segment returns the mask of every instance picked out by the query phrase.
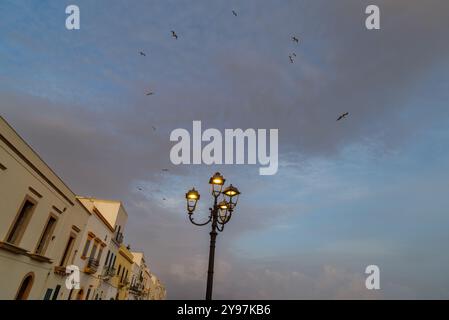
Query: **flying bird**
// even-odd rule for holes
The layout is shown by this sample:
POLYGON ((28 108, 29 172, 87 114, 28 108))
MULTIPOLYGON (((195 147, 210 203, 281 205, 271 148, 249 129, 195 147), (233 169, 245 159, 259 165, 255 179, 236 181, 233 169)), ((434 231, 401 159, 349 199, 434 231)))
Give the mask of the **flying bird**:
POLYGON ((156 131, 156 127, 154 126, 152 126, 153 131, 156 131))
POLYGON ((169 170, 170 169, 165 169, 165 168, 161 170, 164 172, 168 172, 169 170))
POLYGON ((295 36, 292 36, 292 40, 297 43, 299 43, 299 39, 295 36))
POLYGON ((141 51, 138 53, 142 56, 146 56, 146 54, 142 51, 141 51))
POLYGON ((141 191, 144 189, 140 187, 139 188, 138 186, 138 190, 141 191))
POLYGON ((289 55, 290 62, 293 63, 294 63, 294 61, 291 55, 289 55))
POLYGON ((338 117, 336 121, 339 121, 345 118, 349 115, 349 112, 347 112, 343 114, 338 117))
POLYGON ((178 36, 175 31, 172 30, 171 33, 172 33, 172 37, 175 37, 173 38, 178 39, 178 36))
POLYGON ((292 55, 296 57, 296 53, 292 53, 292 55))
POLYGON ((236 16, 237 16, 237 15, 236 11, 232 10, 233 15, 236 16))
POLYGON ((153 92, 150 92, 146 93, 146 96, 149 96, 155 94, 153 92))

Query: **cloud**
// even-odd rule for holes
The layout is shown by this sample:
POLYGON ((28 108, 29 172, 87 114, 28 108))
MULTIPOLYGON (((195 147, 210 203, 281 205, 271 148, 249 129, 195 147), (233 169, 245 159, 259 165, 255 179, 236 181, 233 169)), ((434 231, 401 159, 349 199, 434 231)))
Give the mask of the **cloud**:
MULTIPOLYGON (((284 270, 282 271, 265 268, 255 268, 251 271, 247 270, 243 276, 236 275, 239 279, 238 286, 231 291, 226 293, 226 298, 237 299, 273 299, 273 297, 280 299, 377 299, 383 298, 381 291, 371 290, 366 289, 365 284, 365 276, 329 265, 324 265, 314 272, 288 271, 284 270)), ((226 286, 226 284, 219 284, 226 286)))
MULTIPOLYGON (((265 263, 263 242, 275 245, 278 238, 270 238, 273 229, 282 227, 295 244, 301 236, 299 223, 291 223, 292 218, 320 213, 320 221, 300 221, 318 224, 332 234, 331 226, 336 225, 335 203, 340 205, 338 212, 350 211, 361 202, 375 207, 374 186, 397 195, 397 188, 374 184, 380 176, 368 174, 387 166, 388 155, 402 152, 419 134, 430 130, 437 120, 449 116, 446 104, 448 95, 446 75, 449 44, 447 40, 449 1, 378 1, 382 14, 381 31, 369 32, 364 29, 364 9, 369 1, 318 1, 275 3, 251 0, 231 3, 240 13, 234 20, 228 1, 199 5, 172 1, 139 3, 125 9, 121 1, 108 1, 107 11, 100 2, 82 1, 82 33, 67 33, 59 24, 58 5, 35 6, 32 2, 10 3, 0 16, 0 38, 5 39, 0 47, 0 112, 36 150, 76 193, 123 200, 130 215, 126 241, 146 251, 152 268, 168 286, 169 296, 173 298, 202 298, 205 284, 204 269, 208 247, 208 231, 188 225, 183 202, 184 192, 193 185, 199 186, 202 197, 200 219, 207 214, 208 176, 217 170, 224 171, 229 181, 235 182, 243 192, 239 205, 239 214, 231 221, 218 245, 220 258, 217 262, 217 298, 317 298, 380 297, 364 291, 359 266, 340 265, 332 252, 345 252, 354 261, 363 260, 363 247, 376 256, 399 249, 393 240, 378 242, 349 234, 347 238, 323 247, 320 258, 309 260, 317 271, 302 270, 294 263, 286 270, 281 270, 285 262, 281 254, 275 264, 265 263), (172 166, 169 161, 169 133, 176 128, 191 128, 192 120, 202 120, 204 127, 225 128, 280 128, 280 166, 279 174, 268 179, 258 175, 256 168, 244 166, 172 166), (241 240, 258 232, 258 250, 247 260, 240 255, 248 249, 241 240), (336 116, 347 111, 351 114, 347 120, 336 123, 336 116), (289 40, 293 32, 302 38, 298 47, 289 40), (181 36, 177 42, 171 39, 168 32, 173 28, 181 36), (295 64, 289 64, 288 55, 293 51, 297 53, 295 64), (150 99, 143 94, 150 88, 156 92, 150 99), (139 49, 147 52, 147 60, 138 56, 139 49), (168 166, 170 173, 160 172, 168 166)), ((387 296, 412 297, 418 286, 386 283, 387 296)), ((308 245, 329 241, 324 234, 307 234, 308 245)), ((366 221, 354 216, 354 224, 344 230, 365 230, 366 221)))

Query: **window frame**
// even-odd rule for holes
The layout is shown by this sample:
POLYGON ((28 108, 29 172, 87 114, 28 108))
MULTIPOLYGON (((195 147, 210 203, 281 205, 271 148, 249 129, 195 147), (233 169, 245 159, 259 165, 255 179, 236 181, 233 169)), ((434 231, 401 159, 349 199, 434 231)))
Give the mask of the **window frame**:
POLYGON ((91 243, 93 239, 92 237, 88 236, 86 240, 85 244, 81 253, 81 257, 82 259, 86 259, 91 245, 91 243))
POLYGON ((41 256, 45 256, 45 254, 51 241, 53 241, 51 239, 54 234, 55 229, 58 222, 58 217, 55 213, 50 213, 47 219, 36 246, 34 250, 34 253, 41 256), (41 243, 44 239, 45 233, 47 229, 49 223, 51 219, 54 219, 54 223, 50 228, 48 237, 46 243, 45 242, 42 248, 40 253, 39 251, 38 253, 39 246, 40 248, 41 243))
POLYGON ((97 250, 100 245, 100 243, 99 239, 96 238, 92 240, 94 240, 94 243, 91 249, 90 250, 89 259, 93 259, 95 260, 96 258, 97 250))
POLYGON ((71 232, 65 246, 63 253, 61 257, 59 266, 62 267, 66 267, 70 259, 73 249, 75 245, 77 235, 73 232, 71 232))
POLYGON ((5 237, 4 242, 16 246, 20 246, 21 241, 27 229, 38 203, 36 199, 32 197, 28 194, 26 194, 20 205, 12 222, 5 237), (24 207, 27 202, 33 203, 33 207, 30 210, 28 216, 26 216, 23 224, 19 231, 16 227, 16 225, 24 207), (13 234, 12 234, 15 228, 17 230, 13 233, 18 232, 15 241, 9 241, 13 234))
POLYGON ((16 293, 14 300, 28 300, 29 295, 32 289, 34 284, 35 276, 34 272, 29 272, 23 277, 19 286, 16 293), (23 288, 23 286, 25 282, 29 277, 30 279, 25 288, 23 288))

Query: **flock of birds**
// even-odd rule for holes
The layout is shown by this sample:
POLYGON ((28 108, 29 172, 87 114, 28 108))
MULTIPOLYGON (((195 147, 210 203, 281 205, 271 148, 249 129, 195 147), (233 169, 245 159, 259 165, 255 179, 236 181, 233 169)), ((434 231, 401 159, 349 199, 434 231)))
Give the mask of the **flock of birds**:
MULTIPOLYGON (((344 119, 349 116, 349 112, 342 113, 344 114, 339 115, 336 121, 340 121, 344 119)), ((289 58, 290 63, 294 63, 294 58, 298 57, 297 56, 295 52, 293 52, 288 56, 289 58)), ((171 30, 171 35, 176 41, 179 38, 177 33, 173 30, 171 30)), ((292 38, 291 39, 294 43, 299 44, 299 37, 295 36, 290 37, 292 38)), ((154 91, 148 91, 145 96, 150 96, 154 95, 154 91)), ((139 53, 142 57, 146 57, 146 53, 143 51, 139 51, 139 53)), ((238 16, 237 12, 234 10, 232 10, 232 14, 236 17, 238 16)), ((162 169, 162 172, 167 172, 170 170, 166 169, 162 169)), ((140 191, 144 191, 142 187, 138 187, 139 192, 140 191)), ((156 131, 156 127, 152 126, 153 131, 156 131)), ((163 198, 164 202, 167 198, 163 198)))

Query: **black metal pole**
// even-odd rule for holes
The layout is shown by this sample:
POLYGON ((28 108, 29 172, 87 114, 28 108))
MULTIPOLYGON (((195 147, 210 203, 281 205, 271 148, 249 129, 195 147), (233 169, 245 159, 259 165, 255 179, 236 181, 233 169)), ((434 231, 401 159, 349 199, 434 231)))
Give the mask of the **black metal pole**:
POLYGON ((214 207, 212 211, 212 229, 210 233, 210 246, 209 259, 208 272, 207 283, 206 296, 206 300, 212 300, 213 277, 214 270, 214 266, 215 246, 217 233, 216 228, 217 230, 217 220, 218 218, 217 213, 218 215, 217 197, 215 197, 214 203, 214 207))

